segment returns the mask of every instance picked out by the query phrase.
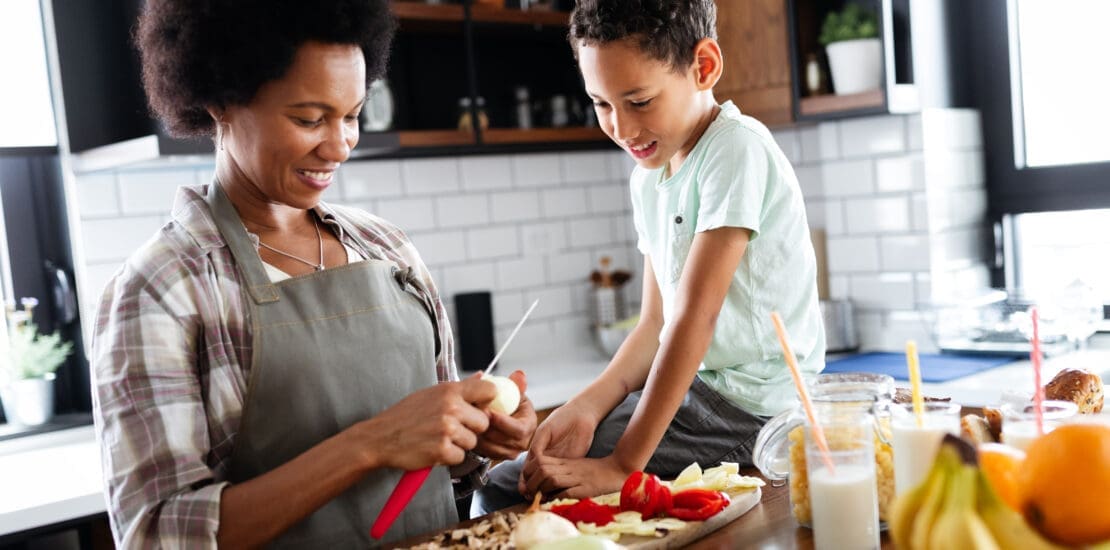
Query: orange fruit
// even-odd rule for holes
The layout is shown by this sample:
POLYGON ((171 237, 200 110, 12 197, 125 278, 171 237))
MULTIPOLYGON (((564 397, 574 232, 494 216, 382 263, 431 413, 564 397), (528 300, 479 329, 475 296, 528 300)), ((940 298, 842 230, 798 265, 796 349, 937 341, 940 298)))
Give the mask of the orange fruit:
POLYGON ((1010 446, 996 443, 983 443, 978 448, 978 456, 979 466, 999 497, 1011 508, 1020 511, 1021 505, 1018 489, 1018 476, 1025 458, 1025 453, 1010 446))
POLYGON ((1084 545, 1110 540, 1110 426, 1097 424, 1070 424, 1059 427, 1034 441, 1029 447, 1018 478, 1018 489, 1021 510, 1027 521, 1045 536, 1059 543, 1070 545, 1084 545))

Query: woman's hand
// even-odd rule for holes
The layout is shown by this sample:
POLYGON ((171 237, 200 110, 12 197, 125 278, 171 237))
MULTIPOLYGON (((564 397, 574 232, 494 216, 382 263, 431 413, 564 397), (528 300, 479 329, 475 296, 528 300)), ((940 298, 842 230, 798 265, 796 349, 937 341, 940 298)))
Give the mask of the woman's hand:
POLYGON ((496 459, 512 459, 527 449, 537 425, 537 418, 533 405, 526 395, 527 384, 525 374, 519 370, 512 373, 509 378, 514 381, 520 390, 521 400, 517 409, 511 416, 494 412, 489 412, 489 429, 479 437, 475 450, 480 455, 496 459))
POLYGON ((531 473, 522 472, 522 486, 521 493, 529 498, 537 492, 556 498, 586 498, 619 491, 630 472, 624 470, 613 456, 601 458, 564 458, 549 456, 540 456, 535 461, 531 473))
POLYGON ((554 411, 537 429, 522 470, 518 488, 522 494, 530 497, 534 489, 528 490, 526 480, 536 475, 542 458, 551 457, 574 459, 585 457, 593 441, 594 433, 599 423, 596 415, 579 407, 574 400, 554 411))
POLYGON ((391 467, 409 471, 440 464, 452 465, 463 462, 467 450, 474 449, 478 443, 478 437, 490 427, 490 418, 484 410, 497 394, 494 384, 472 377, 459 382, 447 382, 417 391, 371 419, 358 423, 348 431, 370 468, 391 467))

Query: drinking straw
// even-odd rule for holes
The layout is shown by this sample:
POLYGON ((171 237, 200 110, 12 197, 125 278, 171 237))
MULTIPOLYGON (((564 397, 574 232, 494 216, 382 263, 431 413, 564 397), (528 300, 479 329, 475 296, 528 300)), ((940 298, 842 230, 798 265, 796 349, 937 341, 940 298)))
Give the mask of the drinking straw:
POLYGON ((917 348, 915 340, 908 340, 906 344, 906 353, 908 368, 912 391, 912 399, 913 409, 916 420, 916 424, 918 428, 924 428, 924 403, 923 394, 921 388, 921 375, 917 348))
POLYGON ((835 468, 824 432, 817 420, 812 403, 801 377, 801 373, 789 344, 786 330, 781 317, 778 313, 773 311, 771 315, 780 344, 783 350, 785 360, 789 368, 801 401, 811 426, 812 435, 822 454, 823 459, 830 472, 835 475, 835 468))
POLYGON ((1033 336, 1032 337, 1031 361, 1033 366, 1035 386, 1034 399, 1034 410, 1036 431, 1039 436, 1044 434, 1043 413, 1044 390, 1042 384, 1042 361, 1039 334, 1039 316, 1037 308, 1034 305, 1031 310, 1033 336))

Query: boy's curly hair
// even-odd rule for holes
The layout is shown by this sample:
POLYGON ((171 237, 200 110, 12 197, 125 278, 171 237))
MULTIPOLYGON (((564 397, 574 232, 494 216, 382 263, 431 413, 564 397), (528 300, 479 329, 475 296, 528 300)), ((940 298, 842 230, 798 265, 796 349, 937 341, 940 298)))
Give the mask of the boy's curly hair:
POLYGON ((717 39, 716 24, 716 7, 713 0, 579 0, 570 18, 569 40, 576 54, 579 44, 590 45, 601 45, 633 37, 641 50, 653 58, 670 64, 673 69, 680 70, 694 62, 694 48, 699 41, 705 38, 717 39))
POLYGON ((367 85, 384 74, 390 46, 396 23, 385 0, 148 0, 135 30, 134 41, 141 55, 143 82, 151 109, 163 121, 170 134, 178 136, 201 136, 214 134, 214 122, 205 108, 212 106, 223 107, 248 104, 263 84, 282 77, 292 64, 296 52, 306 41, 359 46, 365 56, 367 85))

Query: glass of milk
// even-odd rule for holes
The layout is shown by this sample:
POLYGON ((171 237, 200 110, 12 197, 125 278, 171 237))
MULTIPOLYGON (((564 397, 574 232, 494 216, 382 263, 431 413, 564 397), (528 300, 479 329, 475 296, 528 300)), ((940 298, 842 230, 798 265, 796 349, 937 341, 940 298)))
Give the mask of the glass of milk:
MULTIPOLYGON (((1036 429, 1035 414, 1032 403, 1022 406, 1006 403, 1003 407, 1002 442, 1007 445, 1025 451, 1038 436, 1036 429)), ((1077 404, 1067 401, 1045 400, 1043 404, 1043 424, 1044 432, 1048 433, 1068 419, 1075 416, 1078 412, 1077 404)))
POLYGON ((932 466, 941 442, 945 434, 960 435, 960 405, 944 402, 925 402, 923 408, 922 422, 919 427, 912 403, 892 405, 892 435, 895 483, 896 494, 901 494, 915 487, 925 479, 932 466))
POLYGON ((870 414, 833 411, 816 404, 818 420, 822 425, 830 450, 829 454, 833 467, 829 468, 824 454, 813 440, 811 426, 806 427, 806 460, 815 549, 858 550, 878 549, 880 545, 880 532, 874 448, 874 420, 870 414))

